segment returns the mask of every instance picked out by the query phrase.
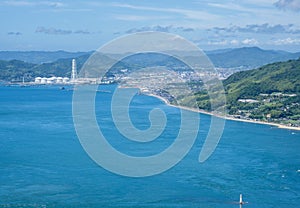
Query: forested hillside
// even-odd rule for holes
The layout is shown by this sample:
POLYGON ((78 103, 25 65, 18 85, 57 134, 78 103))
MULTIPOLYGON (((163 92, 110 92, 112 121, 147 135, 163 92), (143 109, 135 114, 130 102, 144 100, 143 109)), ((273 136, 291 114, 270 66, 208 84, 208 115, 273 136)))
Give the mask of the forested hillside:
MULTIPOLYGON (((271 64, 252 70, 235 73, 223 82, 227 99, 227 108, 229 114, 239 118, 260 120, 285 124, 293 126, 300 126, 300 59, 283 62, 279 62, 271 64)), ((196 94, 201 109, 210 110, 209 99, 205 92, 200 92, 196 94)))

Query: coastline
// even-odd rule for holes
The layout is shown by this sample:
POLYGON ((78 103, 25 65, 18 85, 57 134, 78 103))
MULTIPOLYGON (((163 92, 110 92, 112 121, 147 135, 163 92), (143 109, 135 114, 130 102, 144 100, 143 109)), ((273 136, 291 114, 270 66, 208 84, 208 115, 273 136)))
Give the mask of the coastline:
POLYGON ((171 104, 170 104, 168 100, 160 96, 153 94, 145 94, 147 95, 158 98, 158 99, 162 100, 165 104, 170 106, 173 107, 182 109, 199 113, 209 115, 218 117, 222 118, 226 120, 230 120, 234 121, 252 123, 266 125, 273 126, 282 129, 286 129, 300 131, 300 127, 296 127, 288 126, 281 124, 276 123, 268 122, 254 120, 248 119, 250 120, 237 118, 228 115, 224 116, 218 115, 213 113, 198 109, 183 106, 179 106, 171 104))

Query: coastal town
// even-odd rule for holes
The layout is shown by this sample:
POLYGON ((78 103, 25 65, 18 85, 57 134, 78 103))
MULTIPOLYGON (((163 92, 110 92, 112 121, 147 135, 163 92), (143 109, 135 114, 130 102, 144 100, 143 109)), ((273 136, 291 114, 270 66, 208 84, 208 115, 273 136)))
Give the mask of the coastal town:
MULTIPOLYGON (((160 97, 168 103, 173 104, 180 102, 182 106, 191 107, 188 103, 181 99, 183 96, 186 100, 195 99, 198 103, 199 109, 205 112, 210 112, 210 108, 202 105, 203 102, 209 102, 209 98, 202 80, 211 77, 216 77, 221 80, 233 73, 232 70, 226 73, 220 73, 220 69, 217 68, 215 71, 206 71, 196 72, 185 67, 181 68, 177 66, 174 70, 169 67, 150 67, 138 70, 123 68, 108 73, 102 78, 86 78, 78 76, 76 60, 73 58, 71 65, 71 77, 36 77, 33 82, 25 83, 31 85, 63 85, 86 84, 117 84, 121 87, 139 88, 141 93, 160 97)), ((227 118, 256 122, 262 122, 273 123, 287 127, 300 127, 300 114, 299 110, 300 104, 296 93, 284 93, 279 91, 268 93, 260 93, 255 96, 240 96, 233 102, 229 101, 227 104, 227 118)), ((196 109, 198 107, 192 106, 196 109)))

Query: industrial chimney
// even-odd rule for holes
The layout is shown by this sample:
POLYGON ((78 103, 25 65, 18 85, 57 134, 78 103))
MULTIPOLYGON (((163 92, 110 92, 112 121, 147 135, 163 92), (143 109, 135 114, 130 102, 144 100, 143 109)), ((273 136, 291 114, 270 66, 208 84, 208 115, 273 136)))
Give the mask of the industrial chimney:
POLYGON ((71 78, 71 82, 75 82, 77 78, 77 71, 76 60, 74 59, 72 59, 72 69, 71 78))

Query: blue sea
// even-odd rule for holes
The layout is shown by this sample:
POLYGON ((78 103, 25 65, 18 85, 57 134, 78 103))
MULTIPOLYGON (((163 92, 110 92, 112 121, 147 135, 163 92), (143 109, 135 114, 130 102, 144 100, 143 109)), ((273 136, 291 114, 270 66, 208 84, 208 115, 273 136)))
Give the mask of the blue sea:
MULTIPOLYGON (((230 208, 238 207, 239 195, 243 193, 243 200, 249 202, 243 208, 300 207, 300 131, 281 129, 272 126, 234 121, 226 121, 225 129, 222 137, 216 149, 210 158, 203 163, 198 163, 198 157, 209 128, 211 117, 200 113, 200 129, 195 143, 191 150, 182 161, 168 171, 150 177, 134 178, 117 175, 106 170, 94 162, 83 149, 77 137, 72 118, 72 87, 67 85, 63 91, 59 86, 31 86, 27 87, 13 86, 1 86, 0 91, 0 207, 117 207, 132 208, 153 207, 157 208, 170 207, 207 208, 211 207, 230 208)), ((149 111, 154 108, 161 108, 166 114, 168 121, 163 137, 148 143, 137 143, 124 139, 116 130, 110 114, 110 101, 115 85, 101 86, 96 98, 96 108, 97 120, 104 134, 112 146, 127 154, 141 156, 157 154, 169 146, 176 135, 180 121, 179 109, 168 106, 157 98, 144 95, 135 96, 131 104, 131 115, 132 121, 139 129, 145 129, 150 125, 148 117, 149 111)))

